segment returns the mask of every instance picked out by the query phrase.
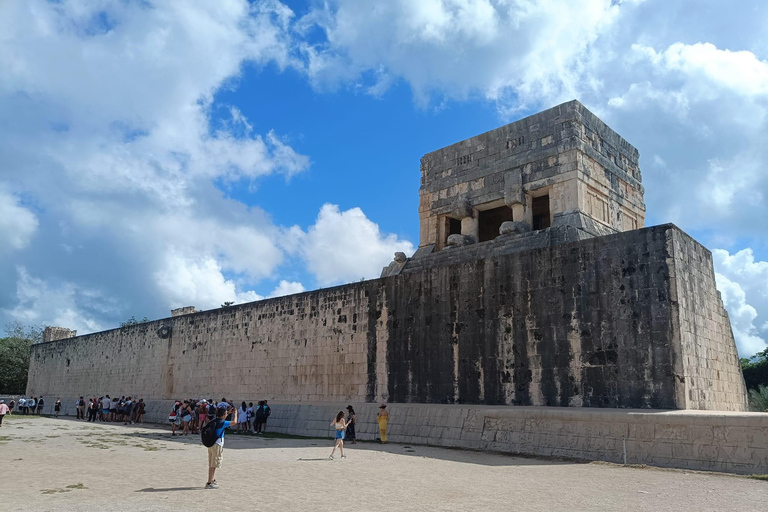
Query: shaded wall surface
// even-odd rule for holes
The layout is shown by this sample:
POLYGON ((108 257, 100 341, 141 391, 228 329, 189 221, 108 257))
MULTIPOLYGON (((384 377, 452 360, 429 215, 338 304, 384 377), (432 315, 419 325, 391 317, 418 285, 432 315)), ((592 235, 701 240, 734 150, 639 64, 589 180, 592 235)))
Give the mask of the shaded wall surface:
MULTIPOLYGON (((145 400, 200 396, 291 401, 414 402, 643 408, 745 410, 745 392, 728 318, 717 295, 710 253, 671 224, 491 257, 477 257, 477 249, 454 249, 446 265, 426 266, 396 276, 172 318, 34 346, 27 394, 68 396, 112 394, 142 396, 145 400)), ((494 243, 485 243, 490 256, 494 243)))

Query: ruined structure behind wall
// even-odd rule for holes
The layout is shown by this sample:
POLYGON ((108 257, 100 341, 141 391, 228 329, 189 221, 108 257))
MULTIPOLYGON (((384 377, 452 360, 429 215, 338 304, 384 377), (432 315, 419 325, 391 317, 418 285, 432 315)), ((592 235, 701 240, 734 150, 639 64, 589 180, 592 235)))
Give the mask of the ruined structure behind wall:
POLYGON ((671 224, 643 229, 644 207, 637 151, 579 103, 571 102, 424 156, 422 163, 420 250, 410 259, 399 253, 379 279, 209 311, 182 310, 170 318, 34 346, 27 394, 69 396, 129 393, 156 400, 195 396, 257 397, 288 402, 403 402, 671 409, 746 410, 746 394, 728 318, 716 289, 710 252, 671 224))

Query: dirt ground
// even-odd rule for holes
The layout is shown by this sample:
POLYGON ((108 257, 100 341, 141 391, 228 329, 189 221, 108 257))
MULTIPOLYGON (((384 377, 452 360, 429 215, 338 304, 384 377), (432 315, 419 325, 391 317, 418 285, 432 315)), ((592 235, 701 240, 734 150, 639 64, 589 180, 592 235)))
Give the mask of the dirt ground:
POLYGON ((171 437, 169 431, 155 426, 128 426, 61 419, 9 416, 0 429, 0 502, 4 510, 25 511, 73 510, 107 510, 136 511, 167 510, 192 511, 228 508, 237 510, 322 511, 454 510, 599 511, 604 510, 649 511, 673 510, 765 512, 768 501, 768 482, 724 475, 617 466, 597 463, 576 463, 410 445, 359 443, 348 447, 346 459, 327 460, 333 441, 227 434, 223 465, 216 475, 220 489, 203 490, 207 475, 207 453, 197 436, 171 437))

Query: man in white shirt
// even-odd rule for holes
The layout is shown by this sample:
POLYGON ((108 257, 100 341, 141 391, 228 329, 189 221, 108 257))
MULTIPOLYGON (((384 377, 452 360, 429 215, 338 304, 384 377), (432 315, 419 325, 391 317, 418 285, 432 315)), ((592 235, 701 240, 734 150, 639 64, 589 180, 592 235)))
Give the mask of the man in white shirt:
POLYGON ((19 414, 25 414, 26 406, 27 401, 25 397, 23 397, 19 399, 18 404, 18 408, 19 414))

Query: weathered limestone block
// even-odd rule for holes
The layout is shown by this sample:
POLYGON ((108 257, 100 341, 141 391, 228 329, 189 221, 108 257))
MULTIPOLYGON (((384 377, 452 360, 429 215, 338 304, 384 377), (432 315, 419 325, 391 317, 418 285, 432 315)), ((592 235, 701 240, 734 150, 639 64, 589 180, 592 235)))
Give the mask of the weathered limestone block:
POLYGON ((521 234, 525 233, 530 232, 532 228, 529 223, 523 222, 517 222, 507 221, 502 223, 499 232, 500 235, 504 235, 521 234))
POLYGON ((468 218, 472 218, 474 214, 473 210, 468 200, 465 196, 456 197, 453 203, 450 215, 453 218, 461 220, 468 218))
POLYGON ((518 169, 505 173, 504 178, 504 196, 505 204, 510 207, 517 205, 525 205, 526 203, 525 191, 523 185, 522 170, 518 168, 518 169))
POLYGON ((447 247, 461 247, 466 245, 470 245, 475 243, 474 237, 467 235, 455 234, 449 236, 447 240, 447 247))

